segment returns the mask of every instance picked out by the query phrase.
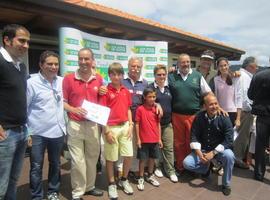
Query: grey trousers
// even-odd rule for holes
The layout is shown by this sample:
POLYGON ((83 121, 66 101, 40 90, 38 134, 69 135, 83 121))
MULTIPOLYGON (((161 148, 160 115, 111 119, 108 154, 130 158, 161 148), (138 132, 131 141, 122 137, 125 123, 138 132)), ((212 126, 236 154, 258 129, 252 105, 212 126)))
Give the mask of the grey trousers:
POLYGON ((161 127, 161 137, 163 145, 163 147, 161 150, 161 157, 157 164, 157 167, 161 167, 161 163, 163 163, 163 166, 166 174, 170 176, 170 175, 175 174, 174 163, 174 158, 173 139, 173 130, 171 122, 170 124, 166 125, 161 127))
POLYGON ((240 118, 241 124, 237 131, 238 131, 239 135, 238 136, 234 142, 233 146, 233 150, 236 158, 237 159, 241 160, 245 158, 248 150, 248 148, 250 137, 251 128, 253 124, 254 116, 249 112, 242 111, 241 114, 241 120, 240 118))

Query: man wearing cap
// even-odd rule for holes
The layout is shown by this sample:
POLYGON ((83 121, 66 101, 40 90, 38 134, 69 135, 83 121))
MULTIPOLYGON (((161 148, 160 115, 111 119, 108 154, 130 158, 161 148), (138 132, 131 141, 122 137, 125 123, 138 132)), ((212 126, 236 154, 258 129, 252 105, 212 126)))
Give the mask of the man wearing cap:
POLYGON ((176 167, 180 172, 184 170, 183 165, 183 161, 186 156, 191 152, 189 144, 190 144, 190 132, 192 123, 195 117, 195 113, 199 111, 201 107, 200 105, 201 95, 208 92, 211 92, 211 90, 203 77, 198 71, 191 69, 190 60, 190 56, 187 54, 180 54, 178 58, 178 68, 176 72, 170 73, 168 77, 168 81, 172 97, 172 121, 174 133, 174 146, 176 161, 176 167))
POLYGON ((200 64, 197 68, 197 71, 200 72, 208 84, 209 84, 210 80, 215 76, 216 76, 217 72, 212 66, 214 63, 215 55, 213 51, 211 50, 205 50, 202 54, 200 58, 200 64))

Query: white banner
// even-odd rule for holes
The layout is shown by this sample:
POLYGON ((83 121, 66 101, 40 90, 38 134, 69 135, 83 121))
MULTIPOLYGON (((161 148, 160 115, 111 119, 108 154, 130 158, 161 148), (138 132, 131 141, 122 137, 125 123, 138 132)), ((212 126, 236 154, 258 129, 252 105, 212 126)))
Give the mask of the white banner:
POLYGON ((87 47, 93 50, 95 59, 97 64, 97 70, 108 82, 108 72, 107 74, 108 66, 113 62, 120 62, 124 68, 125 72, 127 72, 128 63, 128 59, 133 56, 140 57, 142 58, 144 66, 142 72, 143 77, 151 83, 154 79, 153 74, 153 70, 156 64, 163 64, 167 66, 168 54, 168 46, 167 42, 143 41, 134 41, 115 39, 98 36, 86 33, 76 29, 72 28, 62 27, 60 30, 60 55, 61 65, 60 72, 62 76, 68 73, 73 72, 78 68, 78 50, 84 47, 87 47))

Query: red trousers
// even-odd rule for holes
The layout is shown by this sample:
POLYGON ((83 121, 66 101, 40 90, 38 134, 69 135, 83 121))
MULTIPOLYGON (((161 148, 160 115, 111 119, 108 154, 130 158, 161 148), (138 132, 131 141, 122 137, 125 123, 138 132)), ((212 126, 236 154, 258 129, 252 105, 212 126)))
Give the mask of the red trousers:
POLYGON ((174 135, 174 150, 176 161, 176 167, 179 171, 183 171, 184 170, 183 165, 183 161, 187 155, 191 153, 190 144, 190 140, 191 128, 195 115, 183 115, 175 113, 172 113, 172 120, 174 135))

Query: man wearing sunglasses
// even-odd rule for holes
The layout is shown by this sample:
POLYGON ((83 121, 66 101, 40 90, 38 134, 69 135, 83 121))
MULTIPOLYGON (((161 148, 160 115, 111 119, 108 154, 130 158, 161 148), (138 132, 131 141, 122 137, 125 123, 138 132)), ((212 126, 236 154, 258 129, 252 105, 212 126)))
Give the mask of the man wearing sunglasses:
POLYGON ((43 200, 42 171, 45 151, 47 148, 49 164, 48 183, 47 200, 59 200, 58 196, 60 185, 60 156, 64 141, 64 135, 66 131, 64 116, 64 110, 62 94, 62 77, 57 76, 59 68, 59 56, 55 53, 51 51, 44 51, 40 56, 40 72, 34 75, 28 80, 27 85, 28 124, 32 142, 32 147, 30 159, 31 166, 30 171, 30 186, 32 199, 39 200, 43 200))

